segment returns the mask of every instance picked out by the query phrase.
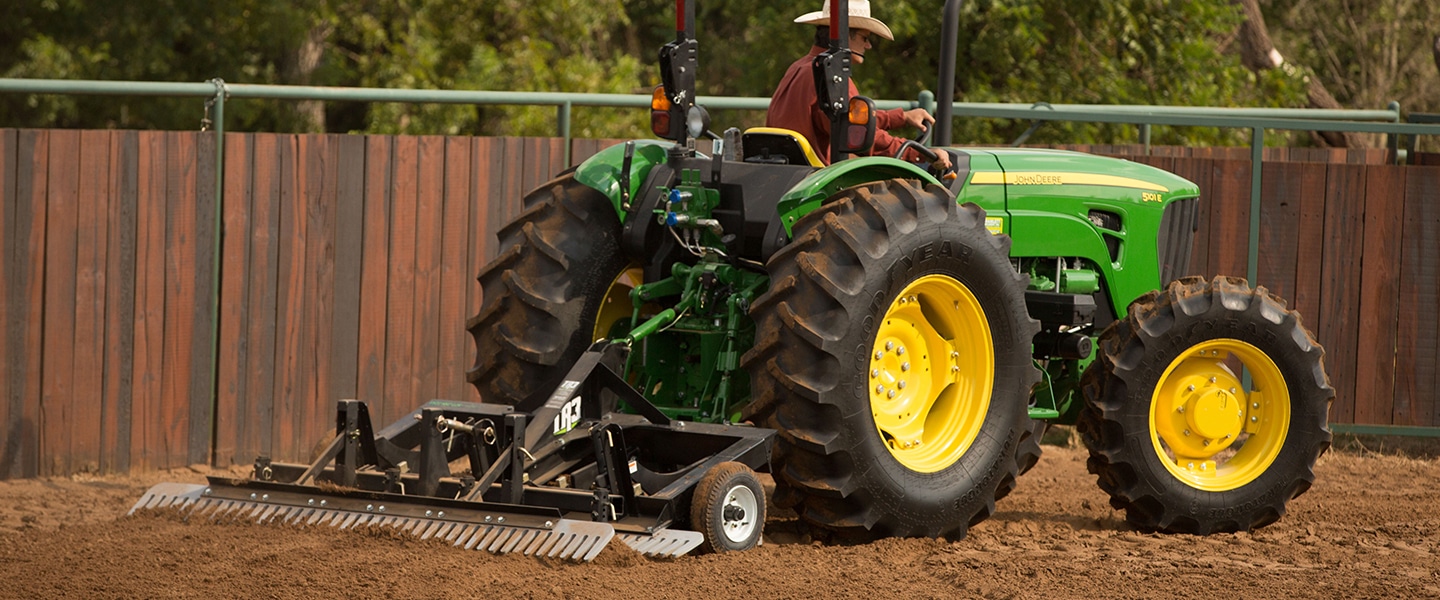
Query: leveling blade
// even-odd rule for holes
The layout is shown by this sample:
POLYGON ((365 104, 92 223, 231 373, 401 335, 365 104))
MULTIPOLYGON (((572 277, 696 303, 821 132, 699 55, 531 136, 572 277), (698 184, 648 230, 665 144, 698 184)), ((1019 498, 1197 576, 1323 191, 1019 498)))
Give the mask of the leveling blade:
POLYGON ((166 483, 154 485, 134 506, 128 514, 144 509, 176 508, 187 515, 202 516, 214 520, 250 520, 263 524, 316 525, 349 529, 365 526, 388 526, 423 539, 438 538, 463 548, 586 561, 594 559, 616 534, 609 523, 580 521, 571 519, 543 519, 530 515, 509 515, 477 508, 435 507, 386 502, 379 500, 290 491, 258 490, 214 484, 209 485, 166 483))

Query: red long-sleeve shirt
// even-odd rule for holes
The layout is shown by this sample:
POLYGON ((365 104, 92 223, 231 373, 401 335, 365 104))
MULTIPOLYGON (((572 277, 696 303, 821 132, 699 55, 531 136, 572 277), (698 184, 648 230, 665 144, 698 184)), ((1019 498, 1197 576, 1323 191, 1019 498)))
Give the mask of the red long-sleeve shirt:
MULTIPOLYGON (((766 126, 793 130, 805 137, 818 157, 826 164, 830 164, 830 119, 818 106, 812 68, 813 60, 827 49, 819 46, 813 46, 808 54, 793 63, 788 69, 772 97, 767 113, 766 126)), ((877 127, 873 145, 868 154, 874 156, 894 156, 904 141, 889 134, 886 130, 905 126, 905 121, 902 108, 876 111, 877 127)), ((849 84, 850 97, 860 95, 852 79, 849 84)))

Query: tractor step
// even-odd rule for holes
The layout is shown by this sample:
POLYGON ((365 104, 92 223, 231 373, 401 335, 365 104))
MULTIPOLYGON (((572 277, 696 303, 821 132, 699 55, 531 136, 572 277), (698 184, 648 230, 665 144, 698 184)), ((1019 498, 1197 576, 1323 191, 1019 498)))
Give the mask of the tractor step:
MULTIPOLYGON (((437 510, 433 507, 392 504, 387 505, 361 499, 277 491, 247 492, 239 489, 197 484, 160 483, 152 487, 130 510, 175 508, 185 513, 215 520, 227 519, 306 526, 318 525, 349 529, 366 526, 388 526, 423 539, 438 538, 463 548, 585 561, 593 560, 616 534, 609 523, 554 519, 533 523, 534 516, 518 515, 521 524, 501 513, 467 509, 437 510)), ((637 540, 625 540, 627 544, 650 556, 677 556, 700 544, 698 533, 693 543, 688 543, 688 537, 672 535, 694 533, 663 530, 655 535, 632 536, 637 540), (682 550, 674 540, 686 539, 682 550), (656 546, 652 551, 642 550, 639 546, 656 546), (653 545, 644 542, 662 540, 653 545)))

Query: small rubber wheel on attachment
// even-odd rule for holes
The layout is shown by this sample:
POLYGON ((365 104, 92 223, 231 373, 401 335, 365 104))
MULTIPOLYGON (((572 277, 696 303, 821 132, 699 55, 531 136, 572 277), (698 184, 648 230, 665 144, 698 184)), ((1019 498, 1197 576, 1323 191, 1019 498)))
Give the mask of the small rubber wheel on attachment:
POLYGON ((710 469, 701 479, 694 491, 690 513, 692 526, 705 537, 700 549, 704 553, 719 553, 748 550, 758 545, 761 539, 765 517, 765 496, 755 473, 746 465, 736 462, 724 462, 710 469))

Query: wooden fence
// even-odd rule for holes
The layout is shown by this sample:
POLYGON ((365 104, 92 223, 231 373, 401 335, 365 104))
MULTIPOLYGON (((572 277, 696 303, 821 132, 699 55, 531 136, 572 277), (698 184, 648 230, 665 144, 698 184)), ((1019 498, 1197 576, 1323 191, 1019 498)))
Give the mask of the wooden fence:
MULTIPOLYGON (((474 277, 495 249, 494 230, 515 216, 522 194, 564 168, 561 139, 257 134, 227 134, 221 230, 217 231, 213 135, 193 132, 0 130, 0 245, 0 478, 250 462, 259 453, 289 460, 304 458, 333 427, 333 401, 350 396, 368 401, 379 426, 431 398, 478 399, 463 375, 475 356, 464 322, 478 310, 480 291, 474 277), (214 248, 220 234, 218 296, 214 248)), ((1267 160, 1334 161, 1265 163, 1259 282, 1291 301, 1323 343, 1337 396, 1332 422, 1440 426, 1436 312, 1440 305, 1440 167, 1388 167, 1368 154, 1287 153, 1267 148, 1267 160)), ((1199 182, 1206 203, 1191 270, 1202 275, 1245 273, 1250 181, 1249 160, 1160 148, 1153 156, 1130 156, 1199 182)), ((571 150, 577 162, 607 144, 578 139, 571 150)), ((1125 155, 1127 147, 1096 147, 1095 151, 1125 155)))

